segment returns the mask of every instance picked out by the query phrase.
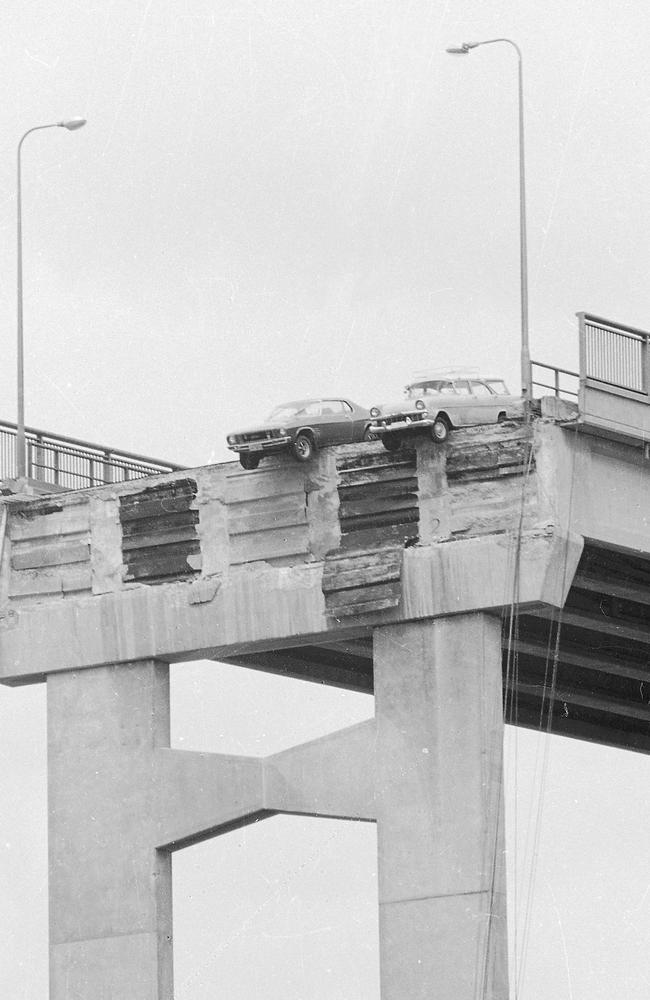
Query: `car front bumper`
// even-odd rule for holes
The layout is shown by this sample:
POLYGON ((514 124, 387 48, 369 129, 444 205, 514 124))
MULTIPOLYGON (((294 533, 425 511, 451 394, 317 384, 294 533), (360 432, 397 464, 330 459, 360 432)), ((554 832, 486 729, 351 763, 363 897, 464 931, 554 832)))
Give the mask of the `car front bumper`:
POLYGON ((422 415, 418 412, 417 416, 404 415, 400 415, 382 418, 378 418, 371 423, 370 428, 372 433, 380 435, 397 432, 399 433, 425 430, 433 426, 434 420, 429 414, 422 415))
POLYGON ((281 437, 226 445, 230 450, 237 453, 256 454, 261 454, 279 451, 286 449, 291 444, 291 435, 281 437))

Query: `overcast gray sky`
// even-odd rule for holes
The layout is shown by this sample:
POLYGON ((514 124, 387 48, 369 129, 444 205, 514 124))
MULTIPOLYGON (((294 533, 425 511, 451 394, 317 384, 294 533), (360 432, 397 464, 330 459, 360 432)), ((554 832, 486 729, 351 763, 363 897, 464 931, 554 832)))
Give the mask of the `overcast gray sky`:
MULTIPOLYGON (((15 420, 15 148, 20 135, 32 126, 79 114, 89 118, 85 130, 36 132, 23 146, 27 424, 192 465, 226 458, 225 432, 285 399, 336 391, 368 405, 393 395, 411 373, 429 367, 472 364, 517 386, 519 329, 516 59, 508 46, 492 46, 455 59, 444 52, 449 43, 506 35, 520 43, 525 61, 532 357, 568 368, 577 368, 577 309, 644 327, 650 323, 650 213, 647 156, 650 122, 647 6, 618 1, 454 0, 220 0, 109 0, 99 3, 5 0, 2 6, 4 94, 0 125, 0 312, 7 363, 0 368, 0 418, 15 420)), ((364 825, 278 819, 175 856, 177 999, 370 1000, 377 998, 374 829, 364 825)), ((517 786, 520 830, 542 795, 540 849, 531 896, 531 850, 511 842, 512 930, 521 956, 527 908, 531 913, 522 999, 647 999, 650 910, 648 759, 553 739, 543 785, 534 737, 509 733, 510 802, 517 786)), ((46 884, 43 690, 0 688, 0 983, 14 1000, 46 995, 46 884)), ((175 669, 175 733, 178 746, 263 753, 372 714, 371 700, 210 665, 175 669)))

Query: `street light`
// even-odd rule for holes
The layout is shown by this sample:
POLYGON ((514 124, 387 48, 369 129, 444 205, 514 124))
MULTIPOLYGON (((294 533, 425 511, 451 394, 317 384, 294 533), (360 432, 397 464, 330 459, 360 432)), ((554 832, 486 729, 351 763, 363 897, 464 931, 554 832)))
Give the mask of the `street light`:
POLYGON ((16 451, 16 468, 17 478, 24 478, 26 474, 26 450, 24 404, 24 356, 23 333, 23 287, 22 264, 22 202, 21 179, 21 157, 22 145, 27 135, 38 130, 57 127, 61 127, 73 132, 86 124, 86 119, 77 117, 58 122, 34 127, 26 131, 20 139, 17 150, 17 428, 16 451))
POLYGON ((532 400, 532 375, 530 357, 528 317, 528 286, 525 175, 524 137, 523 84, 523 74, 521 50, 515 42, 507 38, 498 38, 475 42, 464 42, 458 47, 449 47, 446 51, 451 54, 466 55, 473 49, 483 45, 499 43, 506 43, 515 49, 518 58, 519 146, 520 240, 520 278, 521 300, 521 377, 523 393, 528 403, 532 400))

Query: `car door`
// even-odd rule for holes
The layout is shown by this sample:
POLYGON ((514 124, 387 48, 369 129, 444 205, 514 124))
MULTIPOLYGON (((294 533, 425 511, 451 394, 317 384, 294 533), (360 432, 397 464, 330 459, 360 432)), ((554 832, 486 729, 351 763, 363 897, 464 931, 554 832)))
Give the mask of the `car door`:
POLYGON ((471 379, 470 385, 473 398, 472 407, 473 418, 474 422, 482 424, 496 422, 498 418, 498 414, 500 410, 500 402, 498 398, 486 383, 478 379, 471 379))
POLYGON ((505 413, 507 417, 515 417, 523 415, 523 404, 519 398, 513 396, 508 390, 506 385, 502 379, 485 379, 485 381, 494 394, 494 400, 498 407, 497 418, 499 413, 505 413))
POLYGON ((353 422, 351 408, 340 399, 326 399, 321 401, 320 433, 323 444, 338 444, 349 443, 352 439, 353 422))
POLYGON ((474 421, 473 408, 474 399, 471 393, 468 379, 456 379, 452 382, 441 384, 441 397, 438 409, 444 409, 449 415, 454 426, 464 426, 474 421))
POLYGON ((369 425, 370 420, 368 412, 351 403, 346 400, 342 400, 341 403, 350 423, 350 435, 349 440, 353 443, 364 440, 364 434, 369 425))

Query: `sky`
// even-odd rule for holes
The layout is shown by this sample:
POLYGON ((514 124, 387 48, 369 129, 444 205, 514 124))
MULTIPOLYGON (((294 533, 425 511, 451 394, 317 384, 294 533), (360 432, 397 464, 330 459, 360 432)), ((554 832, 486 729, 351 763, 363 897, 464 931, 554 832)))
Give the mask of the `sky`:
MULTIPOLYGON (((510 36, 524 54, 531 353, 535 360, 577 369, 577 310, 647 328, 649 321, 650 199, 647 171, 650 107, 647 44, 650 14, 644 5, 610 0, 494 0, 220 0, 108 0, 104 2, 5 0, 2 6, 4 94, 0 118, 0 324, 7 363, 0 367, 0 419, 15 420, 16 145, 26 129, 80 114, 89 120, 81 131, 47 130, 28 136, 23 148, 24 297, 27 425, 191 466, 228 459, 224 436, 285 400, 337 392, 367 405, 394 397, 413 373, 434 367, 470 365, 517 388, 519 375, 519 249, 516 58, 509 46, 493 45, 453 58, 444 49, 461 41, 510 36)), ((642 999, 648 996, 647 942, 650 925, 648 758, 508 731, 512 930, 521 1000, 642 999), (524 837, 530 815, 540 818, 537 836, 524 837)), ((223 988, 230 1000, 262 995, 269 1000, 377 1000, 375 834, 372 826, 280 818, 175 855, 176 1000, 210 1000, 223 988)), ((15 1000, 46 995, 46 822, 43 689, 0 689, 0 982, 15 1000)), ((264 753, 372 715, 370 699, 216 665, 197 664, 174 668, 175 741, 190 748, 200 732, 201 749, 264 753)))

